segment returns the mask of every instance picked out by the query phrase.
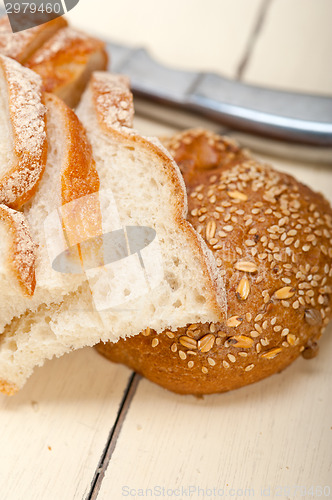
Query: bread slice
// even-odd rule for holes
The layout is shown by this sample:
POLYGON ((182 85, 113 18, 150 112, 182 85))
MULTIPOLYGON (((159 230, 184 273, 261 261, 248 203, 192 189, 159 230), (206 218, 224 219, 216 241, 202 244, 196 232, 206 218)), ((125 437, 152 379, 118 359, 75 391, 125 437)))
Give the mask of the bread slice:
POLYGON ((41 46, 58 30, 67 26, 67 22, 64 17, 59 17, 47 23, 13 34, 8 16, 6 15, 0 18, 0 54, 7 56, 16 60, 22 64, 41 46))
POLYGON ((0 254, 2 257, 0 261, 1 268, 1 275, 4 280, 4 289, 12 288, 17 289, 18 294, 23 294, 29 297, 33 295, 36 283, 35 274, 36 246, 31 237, 29 228, 23 214, 5 206, 7 205, 0 205, 0 254))
POLYGON ((32 197, 44 172, 47 152, 45 116, 46 109, 42 102, 41 83, 40 77, 10 58, 0 56, 0 202, 17 209, 32 197))
POLYGON ((132 227, 149 228, 155 231, 156 238, 139 252, 145 267, 142 272, 137 250, 132 249, 124 259, 110 263, 105 251, 105 265, 100 269, 86 270, 88 280, 75 292, 69 294, 61 304, 50 307, 42 305, 35 314, 29 313, 11 323, 0 338, 0 388, 4 393, 12 394, 22 387, 36 365, 42 365, 45 360, 85 346, 108 340, 115 341, 121 337, 136 334, 149 327, 159 332, 167 328, 173 330, 190 322, 216 321, 224 317, 225 309, 223 283, 217 279, 218 273, 212 255, 203 241, 186 220, 187 202, 185 188, 179 169, 158 141, 142 137, 131 128, 133 112, 131 95, 124 79, 98 72, 93 77, 78 110, 78 114, 86 128, 92 147, 100 182, 100 205, 106 204, 107 209, 102 211, 103 221, 103 231, 119 230, 119 221, 122 229, 132 227), (142 293, 133 286, 145 282, 149 284, 142 293), (114 298, 115 291, 124 291, 125 300, 112 300, 121 298, 121 294, 114 298), (109 307, 102 308, 107 302, 110 298, 109 307))
POLYGON ((54 93, 62 99, 71 107, 75 107, 78 103, 81 96, 93 72, 97 70, 105 70, 108 62, 108 57, 105 48, 105 43, 70 27, 65 27, 57 32, 27 60, 25 64, 36 72, 42 77, 44 83, 43 90, 54 93))
POLYGON ((91 148, 86 138, 85 131, 73 111, 54 95, 46 94, 45 101, 47 112, 47 123, 48 153, 45 171, 36 193, 32 200, 23 207, 23 213, 30 229, 31 237, 37 246, 35 267, 36 285, 33 295, 28 298, 25 292, 19 289, 15 280, 8 281, 8 276, 5 265, 1 266, 1 261, 9 258, 6 253, 0 255, 0 267, 5 271, 0 274, 0 283, 2 298, 0 305, 0 337, 4 326, 12 320, 14 316, 19 316, 27 310, 34 311, 43 303, 48 304, 62 301, 64 296, 71 291, 75 290, 86 278, 83 274, 61 274, 53 269, 45 232, 45 222, 50 214, 57 214, 57 209, 64 203, 70 203, 73 199, 99 191, 99 181, 92 155, 91 148))

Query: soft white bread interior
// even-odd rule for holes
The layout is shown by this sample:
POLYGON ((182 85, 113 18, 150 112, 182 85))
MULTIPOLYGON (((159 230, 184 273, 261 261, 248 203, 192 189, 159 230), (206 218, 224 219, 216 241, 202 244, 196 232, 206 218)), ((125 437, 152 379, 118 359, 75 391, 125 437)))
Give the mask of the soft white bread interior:
MULTIPOLYGON (((60 99, 53 95, 45 94, 45 101, 47 112, 47 125, 48 151, 46 168, 35 195, 32 200, 24 205, 23 212, 31 233, 32 239, 36 245, 36 260, 35 267, 36 285, 33 295, 29 297, 23 290, 18 289, 16 280, 8 280, 6 272, 0 274, 0 283, 2 298, 0 305, 0 337, 4 326, 11 321, 13 317, 21 315, 28 309, 33 312, 43 303, 48 304, 62 301, 64 296, 75 289, 86 279, 84 274, 63 274, 53 270, 46 241, 44 224, 47 216, 58 209, 61 205, 81 196, 98 191, 99 187, 99 181, 95 170, 90 146, 86 138, 85 131, 73 111, 68 108, 60 99)), ((9 259, 8 254, 1 252, 0 262, 9 259)))
POLYGON ((159 332, 167 328, 173 330, 190 322, 204 322, 222 319, 225 311, 225 295, 223 285, 217 278, 218 274, 213 257, 203 241, 186 220, 187 203, 185 187, 179 169, 157 140, 143 138, 130 127, 133 115, 132 98, 125 79, 97 72, 93 77, 78 109, 78 114, 86 128, 92 147, 100 182, 100 200, 104 189, 110 194, 108 200, 114 199, 116 208, 110 204, 103 216, 103 229, 111 227, 114 213, 118 213, 121 227, 149 227, 155 231, 162 271, 156 282, 153 275, 158 269, 151 269, 150 254, 142 252, 146 272, 151 286, 147 293, 135 295, 131 289, 131 281, 135 281, 136 275, 130 273, 131 257, 137 258, 137 254, 125 258, 98 271, 87 272, 89 279, 75 292, 69 294, 61 304, 53 306, 42 305, 36 313, 28 313, 11 323, 0 338, 0 391, 11 395, 21 388, 36 366, 43 364, 45 360, 84 346, 96 344, 100 340, 105 341, 136 334, 149 327, 159 332), (98 281, 102 288, 102 295, 107 296, 107 278, 117 286, 120 279, 127 295, 127 300, 113 308, 98 309, 93 292, 97 290, 98 281))
POLYGON ((44 172, 47 152, 46 128, 45 119, 46 108, 43 104, 40 77, 33 72, 25 68, 12 59, 0 55, 0 202, 17 209, 32 197, 44 172))

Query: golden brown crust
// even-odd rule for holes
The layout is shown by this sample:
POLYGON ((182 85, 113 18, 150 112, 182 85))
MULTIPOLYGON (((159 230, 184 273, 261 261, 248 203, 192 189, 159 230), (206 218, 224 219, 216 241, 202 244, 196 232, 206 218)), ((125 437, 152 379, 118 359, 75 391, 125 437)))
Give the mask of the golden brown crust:
POLYGON ((0 18, 0 54, 7 56, 16 60, 22 64, 41 46, 58 30, 67 26, 67 22, 63 17, 59 17, 49 22, 27 30, 23 30, 17 33, 13 34, 7 14, 0 18))
POLYGON ((7 171, 0 177, 0 202, 17 209, 19 208, 32 197, 36 190, 45 168, 47 156, 46 119, 46 109, 43 103, 41 91, 41 80, 36 74, 22 66, 17 62, 0 55, 0 70, 4 79, 7 90, 10 123, 13 139, 13 164, 8 166, 7 171))
POLYGON ((8 396, 12 396, 16 393, 17 393, 19 389, 14 385, 8 383, 4 381, 0 380, 0 392, 8 396))
POLYGON ((226 139, 198 130, 177 135, 168 145, 183 171, 189 198, 189 220, 203 236, 214 253, 226 283, 228 307, 227 321, 221 323, 188 326, 175 332, 166 332, 157 336, 152 330, 114 344, 99 345, 98 350, 113 361, 124 363, 160 385, 178 393, 205 394, 231 390, 257 381, 282 370, 301 354, 307 359, 317 353, 317 341, 331 317, 332 293, 332 211, 328 202, 319 194, 312 191, 289 175, 277 172, 268 166, 259 164, 226 139), (204 159, 206 154, 209 160, 208 170, 204 159))
POLYGON ((10 244, 8 260, 8 264, 12 271, 24 295, 29 296, 33 295, 36 283, 35 275, 36 247, 31 238, 29 228, 22 213, 13 210, 4 205, 0 205, 0 221, 5 227, 10 240, 10 244))
POLYGON ((128 142, 128 146, 137 143, 156 158, 156 162, 163 165, 164 169, 171 181, 173 187, 172 204, 177 225, 192 244, 192 249, 196 249, 196 255, 201 265, 204 284, 207 300, 216 317, 220 319, 224 316, 225 312, 223 308, 224 294, 223 283, 215 278, 214 260, 207 255, 204 244, 192 225, 186 220, 187 210, 187 199, 183 180, 173 159, 159 141, 149 138, 145 138, 138 134, 132 129, 127 127, 132 123, 132 102, 124 88, 129 82, 122 75, 112 75, 96 71, 92 77, 89 86, 92 97, 92 101, 100 127, 108 134, 111 134, 122 143, 128 142), (119 115, 118 111, 110 112, 104 110, 112 110, 122 102, 127 105, 121 107, 123 114, 119 115), (127 126, 121 126, 122 122, 127 126))
POLYGON ((102 234, 102 221, 98 194, 100 186, 100 182, 92 152, 92 148, 87 138, 85 130, 75 113, 57 97, 51 94, 46 94, 46 103, 49 107, 51 103, 58 108, 61 114, 64 125, 66 140, 64 147, 67 149, 65 153, 66 162, 61 171, 61 202, 65 207, 62 213, 64 226, 69 245, 73 245, 80 241, 84 241, 88 239, 102 234), (78 200, 84 197, 81 203, 70 204, 75 200, 78 200))
POLYGON ((105 43, 70 27, 67 27, 56 32, 55 35, 36 51, 30 59, 26 61, 26 65, 40 75, 43 81, 43 90, 47 92, 52 92, 64 99, 67 104, 73 107, 78 103, 80 96, 86 85, 93 70, 105 70, 108 63, 108 57, 105 48, 105 43), (96 63, 89 70, 89 66, 91 59, 95 57, 96 63))

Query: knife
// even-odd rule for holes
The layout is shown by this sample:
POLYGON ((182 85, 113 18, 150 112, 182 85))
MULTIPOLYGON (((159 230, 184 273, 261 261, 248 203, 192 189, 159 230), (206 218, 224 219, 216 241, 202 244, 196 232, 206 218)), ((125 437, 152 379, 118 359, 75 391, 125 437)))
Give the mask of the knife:
POLYGON ((144 48, 135 49, 114 43, 108 43, 107 47, 110 54, 112 71, 130 76, 132 92, 140 97, 147 98, 161 104, 171 105, 181 109, 201 114, 217 122, 237 130, 269 137, 283 141, 320 147, 332 147, 332 97, 288 92, 250 85, 226 78, 219 74, 177 70, 164 66, 153 60, 144 48))
MULTIPOLYGON (((317 158, 325 162, 332 162, 332 97, 289 92, 250 85, 212 73, 176 70, 162 65, 152 59, 147 51, 143 48, 136 49, 108 41, 107 48, 111 58, 111 71, 128 75, 131 81, 131 87, 135 96, 162 105, 171 106, 183 111, 197 114, 224 126, 245 133, 243 137, 250 138, 249 145, 253 143, 257 146, 257 138, 262 137, 268 138, 278 152, 282 152, 280 145, 288 143, 287 152, 291 151, 293 144, 296 157, 299 150, 298 146, 302 146, 302 155, 305 159, 308 153, 317 152, 317 158)), ((150 105, 145 108, 155 113, 150 105)), ((0 14, 5 12, 0 7, 0 14)))

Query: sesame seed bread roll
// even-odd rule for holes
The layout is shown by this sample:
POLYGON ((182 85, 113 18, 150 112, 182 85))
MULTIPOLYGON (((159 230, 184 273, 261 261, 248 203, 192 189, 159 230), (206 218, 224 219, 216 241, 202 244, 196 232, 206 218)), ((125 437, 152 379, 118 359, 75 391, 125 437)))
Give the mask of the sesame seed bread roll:
POLYGON ((150 380, 174 392, 199 395, 227 391, 255 382, 284 369, 300 355, 307 359, 316 355, 318 347, 317 342, 331 318, 332 286, 332 209, 322 195, 314 192, 289 175, 278 172, 269 166, 260 164, 229 140, 201 130, 191 130, 177 135, 164 143, 181 168, 187 188, 189 208, 188 219, 205 240, 215 257, 221 275, 225 280, 227 295, 227 319, 220 322, 188 325, 174 332, 166 331, 158 335, 150 327, 138 335, 115 343, 99 344, 98 351, 112 361, 125 364, 150 380))

